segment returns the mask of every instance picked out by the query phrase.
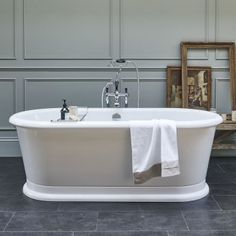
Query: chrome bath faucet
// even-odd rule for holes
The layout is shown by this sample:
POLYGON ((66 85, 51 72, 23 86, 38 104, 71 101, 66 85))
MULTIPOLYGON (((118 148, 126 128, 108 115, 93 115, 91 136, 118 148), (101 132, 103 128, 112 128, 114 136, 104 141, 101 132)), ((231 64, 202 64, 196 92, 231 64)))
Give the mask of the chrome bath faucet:
POLYGON ((102 90, 101 99, 101 105, 103 109, 104 104, 104 100, 105 102, 107 107, 117 107, 117 108, 124 104, 126 108, 127 106, 128 108, 128 99, 129 95, 128 90, 126 87, 124 92, 121 92, 121 87, 122 89, 121 82, 123 81, 120 77, 120 73, 122 72, 123 68, 129 65, 130 64, 134 67, 136 71, 137 83, 137 106, 139 109, 140 101, 140 80, 139 71, 137 66, 135 62, 131 61, 128 61, 124 59, 119 59, 115 60, 112 60, 109 65, 110 66, 117 69, 116 76, 115 78, 106 83, 102 90), (125 102, 123 104, 122 100, 123 101, 125 102))
POLYGON ((128 107, 128 90, 126 87, 124 93, 120 92, 120 88, 119 90, 120 85, 120 81, 121 80, 117 79, 113 82, 114 91, 113 92, 109 92, 109 89, 110 88, 106 87, 105 99, 107 107, 110 107, 110 98, 113 97, 114 97, 114 106, 118 108, 119 107, 121 107, 121 98, 124 98, 124 101, 125 107, 128 107))

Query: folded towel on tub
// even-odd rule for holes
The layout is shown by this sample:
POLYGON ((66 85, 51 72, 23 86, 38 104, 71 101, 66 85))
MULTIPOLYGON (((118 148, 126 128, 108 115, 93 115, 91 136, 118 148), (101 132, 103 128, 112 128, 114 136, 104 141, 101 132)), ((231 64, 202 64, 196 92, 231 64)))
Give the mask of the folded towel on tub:
POLYGON ((177 135, 176 122, 169 120, 151 120, 147 121, 130 121, 131 147, 132 145, 132 166, 134 177, 134 181, 137 185, 145 182, 153 177, 162 176, 160 177, 165 177, 177 175, 180 173, 179 168, 178 146, 177 143, 177 135))

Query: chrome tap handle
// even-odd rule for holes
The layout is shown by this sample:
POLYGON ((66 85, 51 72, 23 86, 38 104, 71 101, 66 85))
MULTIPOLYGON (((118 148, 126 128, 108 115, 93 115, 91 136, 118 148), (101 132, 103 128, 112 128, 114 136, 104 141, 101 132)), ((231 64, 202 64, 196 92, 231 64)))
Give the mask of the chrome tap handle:
POLYGON ((106 100, 106 106, 109 107, 110 107, 109 98, 107 95, 106 100))
POLYGON ((128 88, 125 88, 125 107, 128 107, 128 88))
POLYGON ((110 107, 109 101, 109 97, 108 92, 109 94, 109 89, 107 86, 106 91, 105 97, 107 98, 105 98, 106 102, 106 106, 109 107, 110 107))
POLYGON ((119 80, 115 80, 115 91, 118 91, 119 84, 119 80))
POLYGON ((125 97, 125 106, 127 109, 128 105, 128 97, 125 97))

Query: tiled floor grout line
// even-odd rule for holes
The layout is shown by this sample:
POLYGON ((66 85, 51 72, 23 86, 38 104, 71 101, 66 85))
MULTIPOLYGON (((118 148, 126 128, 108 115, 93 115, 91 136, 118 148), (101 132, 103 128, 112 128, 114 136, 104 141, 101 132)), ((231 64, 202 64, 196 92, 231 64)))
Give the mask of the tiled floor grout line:
POLYGON ((8 230, 10 231, 6 230, 8 231, 0 231, 0 233, 68 233, 83 232, 90 232, 88 231, 66 231, 50 230, 44 230, 46 231, 38 230, 40 231, 36 230, 31 230, 27 231, 23 230, 8 230))
POLYGON ((219 163, 215 165, 218 167, 222 172, 223 170, 223 173, 227 173, 227 171, 225 171, 221 165, 221 163, 220 165, 219 163))
POLYGON ((214 195, 211 195, 212 198, 219 208, 219 210, 223 211, 223 210, 220 206, 218 202, 215 198, 214 195))
POLYGON ((190 230, 185 217, 183 211, 181 209, 181 214, 185 224, 188 231, 190 231, 190 230))
POLYGON ((97 212, 97 218, 96 223, 95 232, 97 232, 98 226, 99 212, 98 210, 97 212))
POLYGON ((172 235, 168 230, 167 232, 167 236, 172 236, 172 235))
POLYGON ((59 201, 58 204, 56 211, 55 209, 55 212, 60 212, 60 207, 61 203, 59 201))
POLYGON ((142 211, 140 203, 137 203, 138 209, 137 207, 137 211, 142 211))
POLYGON ((9 224, 13 218, 15 216, 16 212, 13 212, 12 215, 5 226, 3 230, 3 232, 6 230, 9 224))

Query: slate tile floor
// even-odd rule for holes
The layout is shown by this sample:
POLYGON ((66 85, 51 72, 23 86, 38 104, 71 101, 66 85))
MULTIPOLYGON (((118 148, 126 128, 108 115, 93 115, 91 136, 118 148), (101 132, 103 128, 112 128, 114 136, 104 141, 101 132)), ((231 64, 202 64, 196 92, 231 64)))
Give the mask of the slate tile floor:
POLYGON ((210 194, 203 199, 196 201, 184 203, 105 203, 79 202, 75 203, 71 202, 46 202, 36 201, 25 197, 22 193, 22 187, 25 181, 25 176, 21 158, 0 158, 0 236, 110 236, 218 236, 236 236, 236 158, 211 158, 207 179, 210 186, 210 194))

